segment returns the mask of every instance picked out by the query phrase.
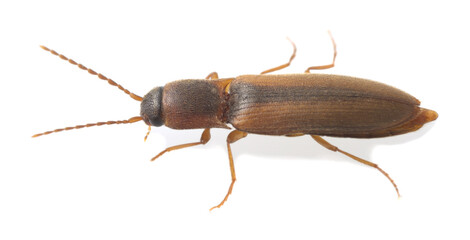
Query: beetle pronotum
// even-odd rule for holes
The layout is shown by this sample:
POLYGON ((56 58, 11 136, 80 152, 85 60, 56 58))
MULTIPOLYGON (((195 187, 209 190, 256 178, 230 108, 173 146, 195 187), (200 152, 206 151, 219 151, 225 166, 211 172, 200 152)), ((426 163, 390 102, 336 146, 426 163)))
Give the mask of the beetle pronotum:
POLYGON ((244 75, 233 78, 219 78, 216 72, 211 73, 204 79, 192 79, 175 81, 153 89, 142 98, 124 88, 112 80, 54 51, 42 46, 43 49, 115 86, 135 100, 141 102, 141 115, 126 120, 101 122, 53 130, 33 135, 36 137, 62 131, 94 126, 134 123, 143 120, 149 127, 148 137, 151 126, 165 126, 175 129, 204 129, 200 141, 168 147, 151 159, 152 161, 170 151, 207 143, 210 139, 210 128, 231 128, 226 125, 231 124, 235 129, 227 136, 227 147, 232 181, 226 194, 222 201, 210 210, 221 207, 227 200, 232 191, 236 178, 233 158, 230 145, 247 136, 248 133, 292 137, 308 134, 319 144, 332 151, 339 152, 355 160, 378 170, 389 179, 400 197, 398 188, 390 176, 376 164, 348 153, 329 143, 320 136, 363 138, 374 138, 391 136, 416 131, 426 123, 436 119, 439 115, 434 111, 419 107, 420 103, 416 98, 396 88, 369 80, 346 76, 310 73, 311 70, 327 69, 334 66, 337 53, 334 39, 329 33, 334 49, 333 61, 329 64, 321 66, 313 66, 306 69, 305 73, 299 74, 267 75, 266 74, 288 67, 296 55, 296 46, 292 41, 293 53, 287 63, 267 70, 258 75, 244 75))

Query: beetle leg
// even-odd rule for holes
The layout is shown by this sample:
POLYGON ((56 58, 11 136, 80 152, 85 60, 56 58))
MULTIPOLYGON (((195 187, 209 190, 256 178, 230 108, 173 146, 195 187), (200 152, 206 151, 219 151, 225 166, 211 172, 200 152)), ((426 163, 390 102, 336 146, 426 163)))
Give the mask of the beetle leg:
POLYGON ((213 207, 209 210, 212 210, 216 208, 220 208, 227 200, 232 191, 236 178, 234 164, 232 153, 231 149, 230 144, 235 142, 247 136, 247 133, 238 130, 234 130, 228 135, 227 140, 227 145, 229 160, 231 175, 232 181, 230 185, 227 193, 223 200, 216 206, 213 207))
POLYGON ((206 78, 206 80, 219 79, 217 72, 213 72, 209 74, 206 78))
POLYGON ((306 73, 310 73, 310 70, 319 70, 328 69, 334 67, 335 63, 335 60, 337 55, 336 44, 332 35, 330 31, 328 31, 329 35, 333 45, 334 51, 333 60, 331 64, 319 66, 312 66, 308 68, 305 72, 306 73))
POLYGON ((167 148, 151 159, 151 161, 153 161, 165 153, 168 152, 175 150, 176 150, 189 147, 198 145, 205 144, 210 140, 211 136, 210 132, 210 128, 206 128, 203 132, 201 136, 201 138, 199 142, 196 142, 178 145, 167 148))
POLYGON ((289 40, 293 47, 293 52, 288 62, 279 66, 266 70, 260 73, 263 74, 264 74, 280 70, 289 66, 293 59, 295 58, 297 49, 296 46, 293 41, 291 41, 288 37, 287 39, 289 40))
POLYGON ((353 155, 343 151, 335 146, 331 144, 319 136, 315 135, 311 135, 313 139, 319 143, 319 144, 328 149, 335 152, 339 152, 357 161, 377 169, 378 170, 384 175, 387 177, 394 187, 398 195, 399 198, 400 196, 399 191, 397 186, 390 176, 376 164, 353 155))

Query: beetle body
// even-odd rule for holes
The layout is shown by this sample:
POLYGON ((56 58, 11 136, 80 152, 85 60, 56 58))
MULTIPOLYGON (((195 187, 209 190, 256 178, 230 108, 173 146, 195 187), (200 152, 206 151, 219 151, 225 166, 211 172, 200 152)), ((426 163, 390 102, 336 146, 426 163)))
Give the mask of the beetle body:
POLYGON ((294 136, 309 135, 317 142, 329 150, 341 153, 357 161, 379 170, 393 185, 399 197, 400 195, 397 186, 389 175, 376 164, 348 153, 329 143, 320 136, 363 138, 373 138, 390 136, 412 132, 422 127, 425 123, 435 120, 438 116, 436 112, 420 107, 420 102, 412 96, 396 88, 370 80, 339 75, 313 74, 309 70, 326 69, 334 66, 336 55, 336 45, 330 33, 334 49, 333 62, 327 65, 310 67, 302 74, 265 75, 289 66, 296 53, 296 48, 293 42, 294 51, 288 63, 264 71, 259 75, 242 75, 235 78, 220 78, 214 71, 205 79, 192 79, 175 81, 153 89, 142 98, 124 88, 112 80, 54 51, 42 46, 43 49, 80 68, 118 88, 133 99, 141 102, 141 115, 125 120, 93 123, 58 129, 34 135, 36 137, 62 131, 102 125, 134 123, 142 120, 149 126, 165 126, 175 129, 204 129, 199 142, 194 142, 168 147, 153 158, 154 160, 166 152, 207 143, 210 139, 210 128, 230 128, 229 124, 236 129, 229 133, 226 140, 232 181, 225 197, 215 208, 222 206, 232 191, 236 179, 234 163, 231 148, 231 144, 247 136, 248 133, 278 136, 294 136))
POLYGON ((374 81, 347 76, 323 74, 287 74, 283 75, 244 75, 231 79, 205 80, 183 80, 172 82, 164 86, 162 92, 153 90, 144 96, 141 106, 141 114, 146 124, 163 123, 168 127, 176 129, 215 128, 227 128, 227 124, 231 124, 235 129, 249 133, 269 135, 287 135, 310 134, 327 136, 361 138, 371 138, 391 136, 417 130, 424 124, 437 118, 437 112, 419 107, 420 103, 416 98, 396 88, 374 81), (147 104, 150 102, 158 104, 147 104))

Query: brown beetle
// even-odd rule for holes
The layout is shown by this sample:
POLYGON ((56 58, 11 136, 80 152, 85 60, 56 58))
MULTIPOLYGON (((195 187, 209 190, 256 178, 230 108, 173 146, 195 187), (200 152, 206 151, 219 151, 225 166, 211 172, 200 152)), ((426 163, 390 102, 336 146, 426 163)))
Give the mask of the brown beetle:
POLYGON ((217 73, 213 72, 205 79, 190 79, 171 82, 162 87, 156 87, 146 94, 143 98, 130 92, 112 80, 54 51, 42 46, 46 50, 117 87, 136 100, 141 102, 141 116, 131 118, 127 120, 102 122, 58 129, 34 135, 35 137, 61 131, 93 126, 132 123, 142 120, 150 127, 163 125, 175 129, 204 129, 200 141, 169 147, 151 159, 154 160, 163 154, 170 151, 207 143, 210 139, 210 128, 229 128, 226 124, 231 124, 235 129, 227 136, 227 145, 232 181, 227 193, 222 201, 210 210, 222 206, 232 191, 236 178, 233 159, 230 144, 246 137, 248 133, 291 137, 308 134, 321 145, 332 151, 337 151, 357 161, 377 169, 389 179, 399 196, 398 188, 389 175, 375 164, 343 151, 329 143, 319 136, 362 138, 376 138, 402 134, 418 130, 426 123, 436 119, 439 115, 434 111, 419 107, 420 103, 416 98, 396 88, 377 82, 359 78, 338 75, 312 74, 310 70, 333 68, 336 57, 336 45, 330 33, 334 49, 333 63, 327 65, 310 67, 302 74, 264 75, 288 67, 296 54, 296 46, 291 42, 294 48, 293 54, 287 63, 265 71, 258 75, 244 75, 233 78, 225 78, 219 79, 217 73))

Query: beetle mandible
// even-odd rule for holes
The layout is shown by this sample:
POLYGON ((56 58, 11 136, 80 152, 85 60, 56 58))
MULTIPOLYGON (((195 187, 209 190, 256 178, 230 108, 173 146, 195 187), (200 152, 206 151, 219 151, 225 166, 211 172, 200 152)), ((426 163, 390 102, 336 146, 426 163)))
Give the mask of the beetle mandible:
POLYGON ((329 150, 341 153, 353 159, 376 169, 388 178, 400 197, 398 188, 390 176, 376 164, 348 153, 327 142, 321 136, 360 138, 377 138, 397 135, 415 131, 426 123, 434 120, 439 116, 435 111, 419 107, 420 103, 416 98, 396 88, 374 81, 346 76, 326 74, 314 74, 309 71, 332 68, 335 64, 337 54, 335 41, 329 31, 334 51, 332 63, 325 65, 308 67, 304 73, 298 74, 266 75, 270 73, 288 67, 295 57, 297 49, 292 40, 293 52, 287 63, 267 70, 258 75, 244 75, 233 78, 219 78, 216 72, 211 73, 204 79, 190 79, 171 82, 162 87, 154 88, 142 98, 124 88, 112 80, 48 48, 40 46, 45 50, 115 86, 135 100, 141 102, 141 115, 125 120, 101 122, 53 130, 33 135, 36 137, 62 131, 94 126, 134 123, 143 120, 149 127, 145 140, 152 126, 165 126, 175 129, 204 129, 200 141, 173 146, 167 148, 151 159, 152 161, 169 151, 208 143, 211 137, 210 128, 231 128, 226 124, 231 124, 235 129, 230 132, 227 138, 227 146, 231 176, 231 182, 228 191, 222 201, 210 210, 221 207, 227 200, 232 191, 236 178, 231 144, 247 136, 247 133, 277 136, 299 136, 308 134, 318 143, 329 150))

